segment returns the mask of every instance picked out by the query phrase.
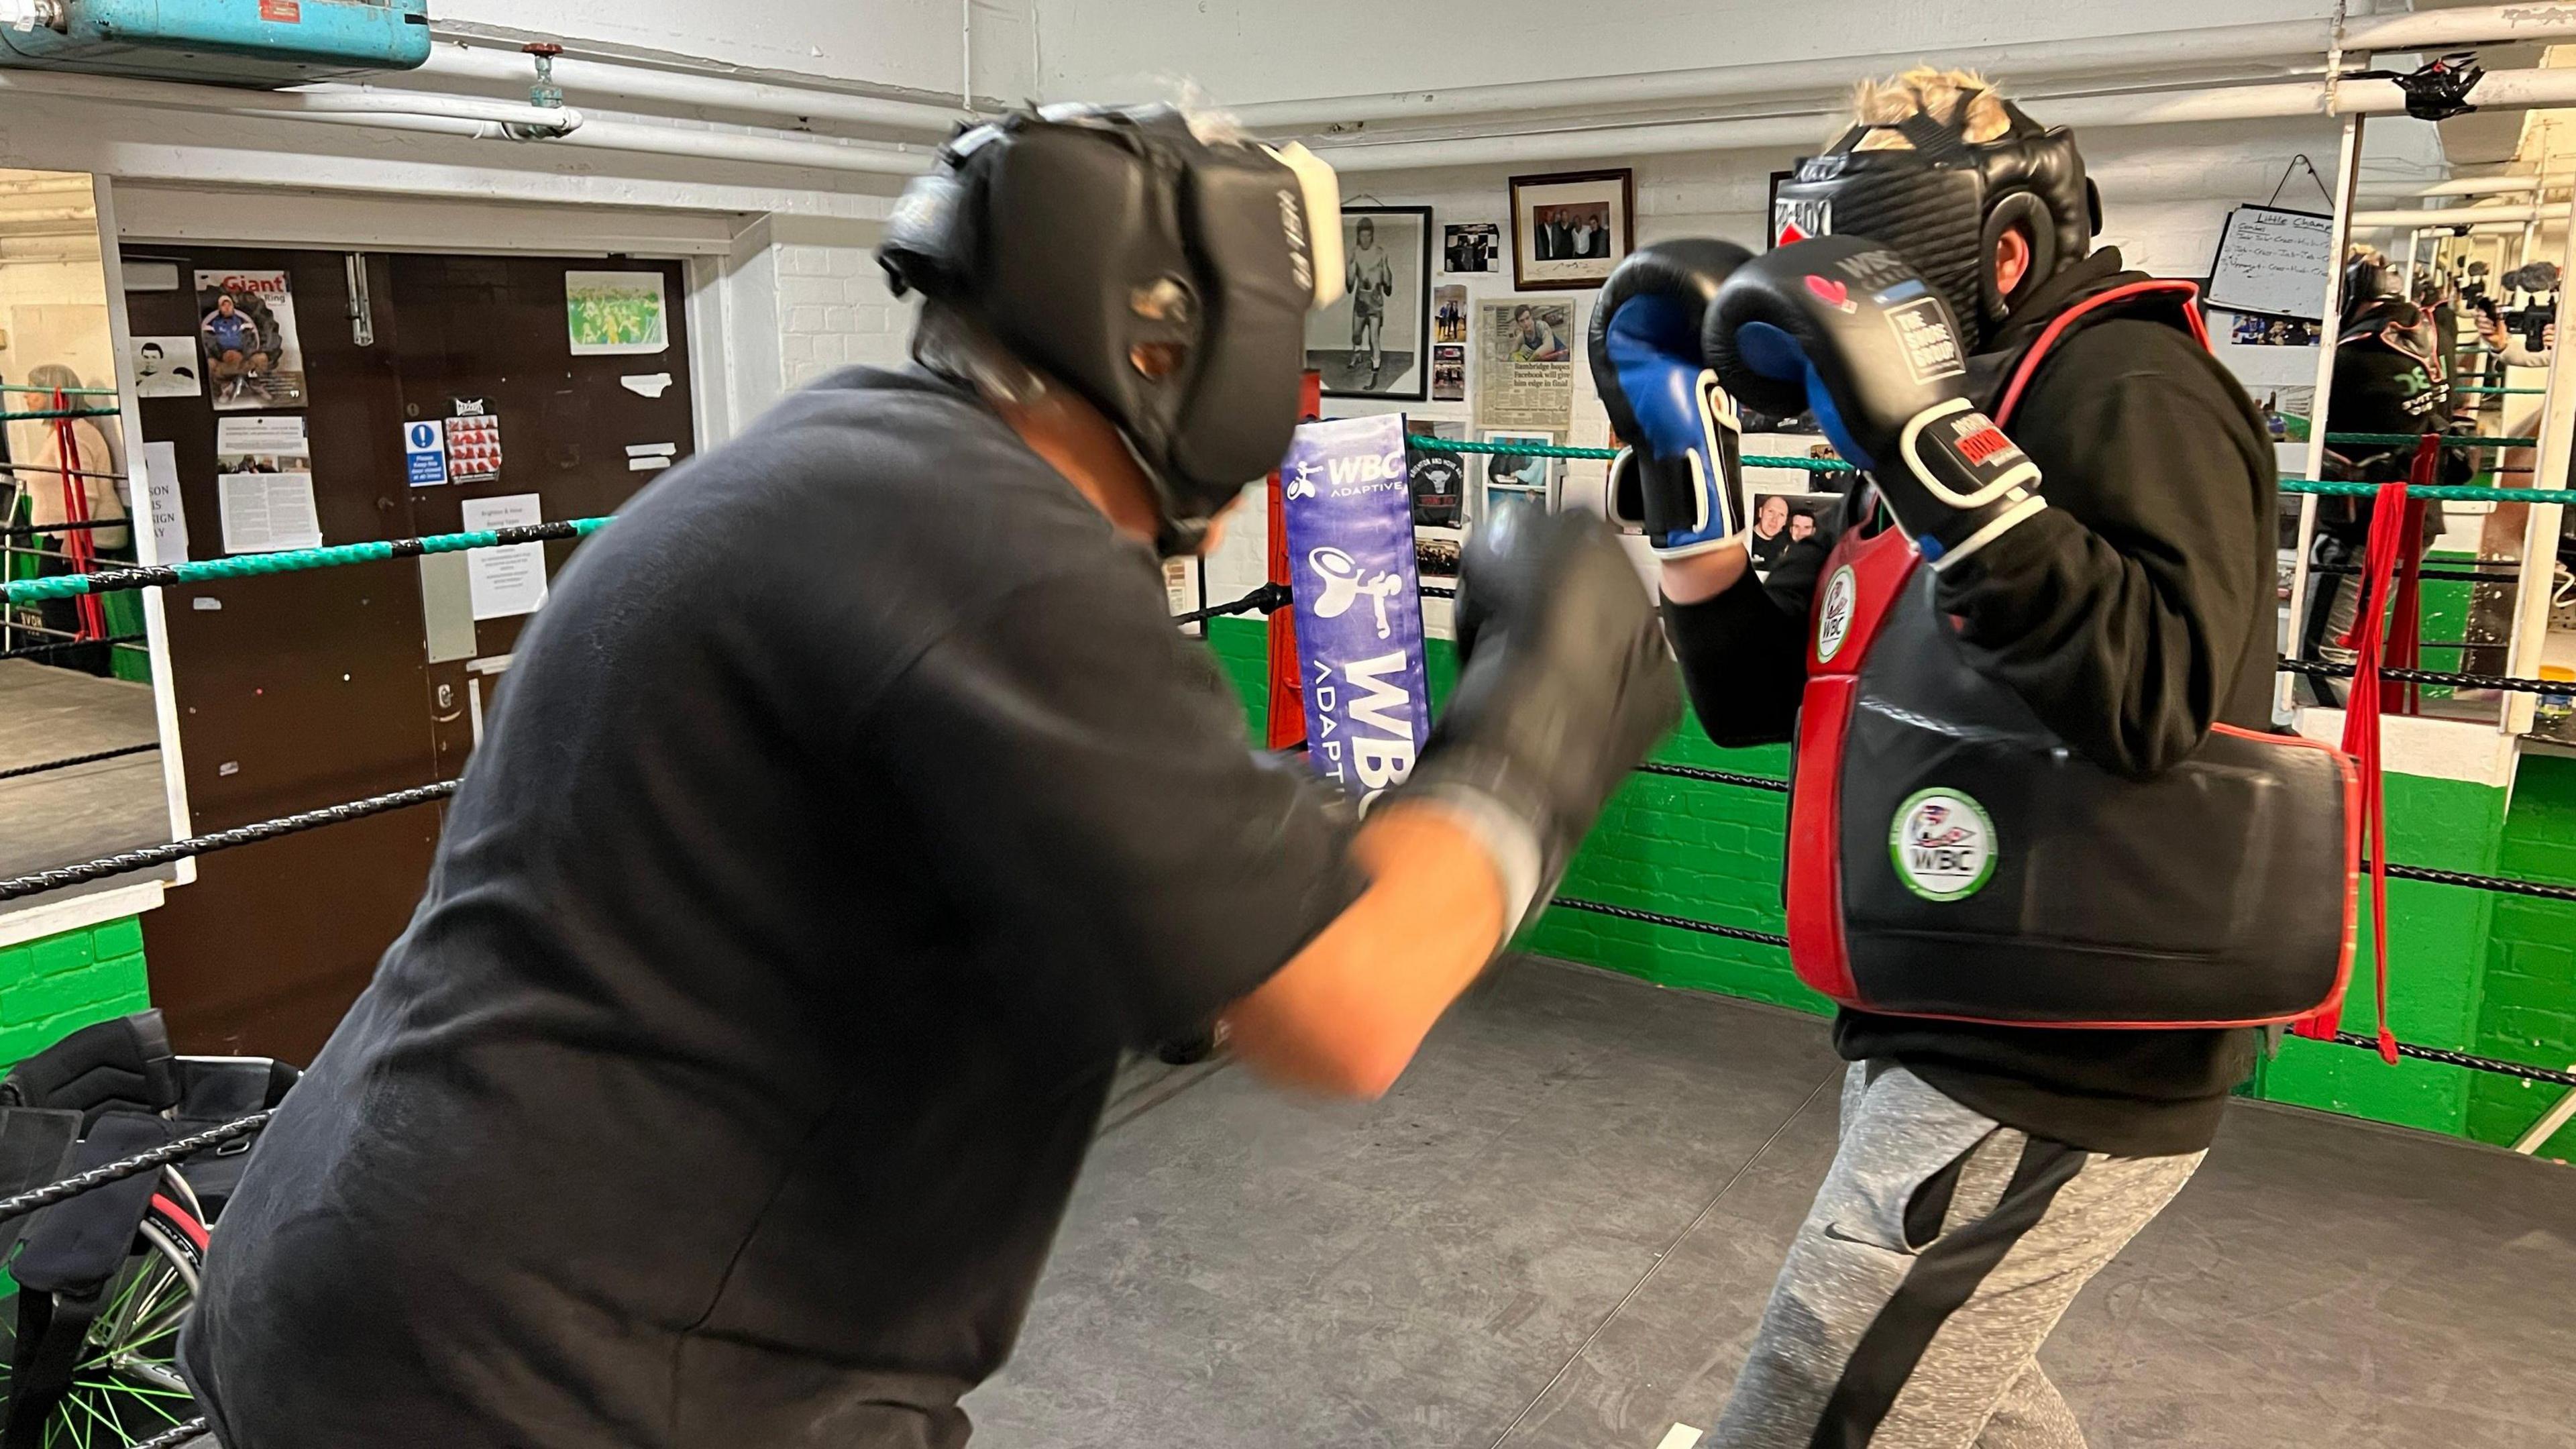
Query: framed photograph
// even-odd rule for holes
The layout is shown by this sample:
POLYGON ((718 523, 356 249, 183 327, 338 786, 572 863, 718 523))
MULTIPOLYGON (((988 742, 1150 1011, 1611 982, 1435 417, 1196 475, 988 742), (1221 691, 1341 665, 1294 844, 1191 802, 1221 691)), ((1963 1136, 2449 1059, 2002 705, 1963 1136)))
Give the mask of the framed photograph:
POLYGON ((1753 515, 1746 541, 1751 563, 1757 574, 1764 576, 1794 542, 1810 537, 1832 538, 1845 501, 1841 494, 1768 489, 1756 484, 1750 495, 1753 515))
POLYGON ((1514 239, 1514 280, 1516 289, 1579 289, 1599 286, 1633 247, 1633 179, 1629 169, 1510 178, 1514 239))
MULTIPOLYGON (((1494 453, 1482 455, 1477 504, 1473 517, 1489 519, 1503 506, 1514 501, 1525 501, 1552 512, 1561 482, 1562 461, 1537 454, 1494 453)), ((1530 442, 1554 447, 1558 440, 1554 433, 1486 430, 1483 441, 1491 443, 1530 442)))
POLYGON ((1448 224, 1444 229, 1444 271, 1451 273, 1490 273, 1495 271, 1500 250, 1499 227, 1493 223, 1448 224))
MULTIPOLYGON (((1462 522, 1469 463, 1482 460, 1474 456, 1407 444, 1408 469, 1414 504, 1414 521, 1418 529, 1456 530, 1462 522)), ((1454 420, 1424 419, 1407 416, 1407 434, 1464 442, 1467 430, 1465 424, 1454 420)), ((1456 558, 1453 548, 1447 568, 1437 571, 1455 575, 1456 558)))
POLYGON ((1432 212, 1428 207, 1349 206, 1342 209, 1347 293, 1330 307, 1308 315, 1305 335, 1307 366, 1320 374, 1323 396, 1415 401, 1427 400, 1431 298, 1430 273, 1432 212))
POLYGON ((1468 290, 1464 285, 1444 285, 1434 289, 1434 324, 1433 339, 1436 344, 1463 344, 1467 341, 1468 311, 1468 290))
POLYGON ((1442 402, 1464 402, 1467 394, 1467 365, 1466 348, 1462 345, 1434 344, 1431 400, 1442 402))

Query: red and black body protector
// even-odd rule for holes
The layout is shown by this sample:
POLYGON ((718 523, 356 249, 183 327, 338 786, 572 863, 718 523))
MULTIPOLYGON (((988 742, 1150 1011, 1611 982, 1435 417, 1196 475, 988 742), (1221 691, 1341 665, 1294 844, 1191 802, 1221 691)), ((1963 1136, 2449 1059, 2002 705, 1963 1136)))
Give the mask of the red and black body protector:
MULTIPOLYGON (((2155 1028, 2281 1024, 2338 1006, 2351 968, 2361 816, 2354 763, 2339 749, 2300 738, 2216 725, 2190 759, 2148 780, 2120 776, 2086 759, 2047 728, 2012 689, 1969 665, 1934 597, 1935 578, 1900 531, 1848 517, 1813 607, 1790 820, 1788 922, 1794 965, 1804 982, 1855 1010, 2010 1025, 2155 1028)), ((2075 328, 2114 316, 2158 317, 2206 339, 2190 283, 2132 282, 2076 302, 2001 370, 1989 411, 2004 426, 2051 348, 2075 328)), ((2268 688, 2271 638, 2249 643, 2268 688)))

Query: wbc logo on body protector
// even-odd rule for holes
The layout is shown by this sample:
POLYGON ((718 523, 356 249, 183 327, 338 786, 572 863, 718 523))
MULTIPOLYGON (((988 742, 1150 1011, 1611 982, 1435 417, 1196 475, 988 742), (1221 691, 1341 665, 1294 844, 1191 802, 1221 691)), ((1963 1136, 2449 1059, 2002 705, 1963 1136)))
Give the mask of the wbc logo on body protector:
POLYGON ((1818 663, 1830 663, 1840 650, 1848 634, 1855 610, 1857 588, 1855 570, 1848 563, 1837 569, 1828 582, 1822 601, 1818 619, 1816 648, 1818 663))
POLYGON ((1993 821, 1981 805, 1965 792, 1938 787, 1915 792, 1899 806, 1890 829, 1890 852, 1899 879, 1917 896, 1931 901, 1953 901, 1975 894, 1990 878, 1997 855, 1993 821))

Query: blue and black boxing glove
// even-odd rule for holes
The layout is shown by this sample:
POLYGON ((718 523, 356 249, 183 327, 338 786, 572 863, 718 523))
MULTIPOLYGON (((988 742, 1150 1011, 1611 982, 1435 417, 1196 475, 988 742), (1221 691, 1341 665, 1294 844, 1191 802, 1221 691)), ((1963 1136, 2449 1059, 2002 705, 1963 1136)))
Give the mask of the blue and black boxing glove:
POLYGON ((1936 570, 1952 567, 2045 509, 2040 468, 1975 404, 1959 333, 1943 300, 1894 251, 1860 237, 1826 236, 1781 247, 1733 271, 1706 314, 1705 357, 1726 386, 1763 411, 1790 414, 1807 410, 1848 461, 1869 472, 1900 527, 1936 570))
POLYGON ((1594 380, 1618 438, 1628 445, 1612 466, 1609 514, 1620 523, 1642 526, 1656 555, 1670 560, 1708 551, 1740 531, 1744 521, 1739 420, 1732 400, 1702 356, 1705 317, 1722 283, 1752 256, 1744 248, 1718 240, 1688 239, 1658 243, 1634 252, 1607 280, 1595 309, 1588 343, 1594 380))

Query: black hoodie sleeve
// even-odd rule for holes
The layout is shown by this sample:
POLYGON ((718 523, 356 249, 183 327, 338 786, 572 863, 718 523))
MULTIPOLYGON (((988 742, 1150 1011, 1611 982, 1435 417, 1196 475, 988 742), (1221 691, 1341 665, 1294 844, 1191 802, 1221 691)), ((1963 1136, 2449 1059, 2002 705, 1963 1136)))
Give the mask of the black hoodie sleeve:
POLYGON ((2045 366, 2009 431, 2042 469, 2050 508, 1940 576, 1939 602, 1954 617, 1969 663, 2012 687, 2050 728, 2099 765, 2134 777, 2151 776, 2182 760, 2203 740, 2240 675, 2260 592, 2271 588, 2274 478, 2268 442, 2233 385, 2177 330, 2144 321, 2115 321, 2081 331, 2045 366))
POLYGON ((1732 748, 1781 742, 1792 737, 1806 676, 1806 644, 1812 594, 1831 548, 1822 538, 1811 538, 1791 544, 1771 571, 1767 584, 1748 569, 1735 586, 1698 604, 1665 604, 1668 629, 1696 715, 1713 743, 1732 748))

